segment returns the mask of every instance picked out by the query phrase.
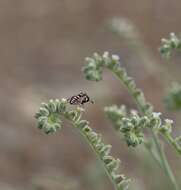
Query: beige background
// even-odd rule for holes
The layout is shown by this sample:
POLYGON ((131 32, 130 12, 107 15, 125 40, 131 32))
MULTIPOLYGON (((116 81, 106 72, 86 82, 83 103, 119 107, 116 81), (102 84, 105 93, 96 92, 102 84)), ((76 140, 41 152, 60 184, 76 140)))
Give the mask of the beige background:
MULTIPOLYGON (((55 135, 47 136, 35 128, 36 122, 33 116, 42 101, 47 101, 51 98, 68 97, 84 89, 97 102, 93 105, 87 105, 85 118, 90 120, 92 127, 104 135, 105 141, 113 145, 113 154, 122 160, 122 168, 125 174, 134 179, 133 182, 138 189, 171 189, 167 179, 150 157, 141 147, 135 150, 129 149, 116 135, 103 113, 103 106, 115 103, 128 105, 128 107, 135 107, 125 90, 119 87, 119 83, 106 71, 104 75, 104 80, 99 83, 93 83, 85 80, 81 71, 86 56, 91 56, 93 52, 109 51, 120 55, 122 63, 135 78, 140 87, 144 89, 146 96, 156 106, 156 110, 163 111, 162 97, 165 89, 175 77, 178 81, 180 77, 180 56, 176 54, 169 65, 159 57, 158 49, 161 37, 167 37, 172 30, 178 34, 181 30, 180 22, 181 18, 181 0, 139 0, 135 1, 127 0, 31 0, 0 0, 0 189, 6 190, 13 189, 61 190, 74 189, 84 190, 99 189, 113 189, 102 169, 96 162, 95 157, 86 144, 72 127, 66 124, 62 130, 55 135), (126 18, 133 22, 140 33, 142 39, 147 47, 150 56, 149 60, 142 58, 140 53, 125 39, 114 34, 105 27, 107 20, 116 16, 126 18)), ((177 177, 181 176, 180 169, 180 162, 168 145, 168 156, 177 177)), ((179 114, 168 113, 164 111, 165 115, 177 120, 176 125, 180 125, 179 114)), ((174 132, 180 131, 179 127, 175 127, 174 132)))

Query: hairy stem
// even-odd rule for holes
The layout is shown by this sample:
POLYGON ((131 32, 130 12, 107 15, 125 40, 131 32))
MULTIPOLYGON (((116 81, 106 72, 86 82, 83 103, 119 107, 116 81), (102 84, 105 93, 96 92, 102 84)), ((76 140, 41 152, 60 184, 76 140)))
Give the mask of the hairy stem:
MULTIPOLYGON (((113 68, 111 69, 110 69, 124 85, 127 89, 133 98, 138 107, 138 108, 141 112, 141 113, 149 116, 150 112, 151 114, 152 109, 148 103, 146 101, 142 92, 138 89, 137 88, 138 92, 139 95, 137 96, 134 95, 135 93, 131 87, 130 87, 125 79, 127 77, 122 77, 122 73, 119 72, 121 71, 113 68), (140 97, 141 95, 141 99, 140 97)), ((174 175, 168 162, 163 149, 158 138, 157 134, 151 129, 152 134, 154 142, 156 146, 156 148, 160 158, 162 167, 164 170, 166 174, 169 178, 175 190, 179 190, 179 188, 174 176, 174 175)), ((150 151, 147 147, 146 145, 145 148, 149 151, 150 151)))
POLYGON ((151 154, 153 159, 157 162, 160 167, 162 167, 162 164, 160 158, 157 153, 157 151, 156 153, 153 149, 153 147, 151 147, 146 141, 144 144, 145 149, 151 154))
POLYGON ((42 130, 47 134, 55 133, 59 128, 60 130, 62 126, 62 122, 61 117, 63 117, 67 119, 75 128, 79 130, 80 134, 86 139, 88 143, 92 148, 103 165, 106 172, 114 186, 115 190, 127 190, 129 182, 129 179, 125 178, 125 176, 117 173, 118 168, 120 164, 120 160, 115 158, 110 155, 111 147, 111 145, 107 145, 103 143, 101 135, 96 133, 92 129, 89 125, 89 122, 85 120, 82 120, 82 112, 85 110, 79 107, 78 107, 74 110, 67 111, 67 100, 63 98, 60 102, 57 98, 56 100, 50 100, 49 103, 43 103, 40 108, 38 112, 36 113, 35 118, 37 119, 38 123, 37 127, 42 130))
MULTIPOLYGON (((96 53, 94 53, 92 57, 90 57, 86 58, 87 66, 86 64, 84 68, 83 66, 83 70, 87 80, 98 81, 102 80, 102 76, 103 68, 105 67, 111 71, 113 72, 113 73, 124 85, 133 98, 133 99, 137 105, 138 109, 145 116, 149 119, 153 116, 155 117, 153 114, 153 108, 146 100, 143 93, 140 89, 138 89, 134 81, 131 77, 129 77, 125 69, 120 66, 119 56, 115 55, 110 56, 108 52, 105 52, 102 56, 96 53)), ((169 178, 175 190, 178 190, 175 178, 169 165, 156 133, 159 132, 168 140, 168 136, 163 133, 166 131, 170 133, 171 133, 171 121, 169 120, 165 120, 165 126, 161 125, 162 123, 159 114, 155 114, 158 115, 159 120, 158 123, 154 123, 149 126, 153 136, 153 140, 156 146, 155 147, 157 153, 159 157, 160 163, 164 169, 164 170, 169 178), (155 126, 156 128, 152 127, 155 126)), ((142 142, 142 138, 143 134, 140 133, 135 136, 135 133, 129 134, 127 133, 128 137, 127 140, 127 144, 130 145, 130 141, 133 146, 142 142)), ((130 131, 130 126, 127 126, 129 129, 130 131)), ((175 139, 175 142, 179 140, 175 139)), ((175 143, 173 147, 175 148, 175 143)))
POLYGON ((113 185, 115 190, 125 190, 121 187, 122 188, 118 188, 117 183, 116 185, 115 181, 109 172, 109 171, 106 165, 103 160, 99 155, 99 153, 96 148, 91 142, 89 138, 83 130, 80 129, 82 128, 79 128, 76 124, 72 123, 73 126, 79 129, 79 131, 82 137, 87 141, 91 148, 99 159, 99 160, 101 163, 106 173, 113 185))
POLYGON ((157 135, 153 130, 152 132, 153 138, 158 152, 161 160, 162 162, 162 167, 172 183, 172 186, 173 184, 175 190, 179 190, 180 189, 176 181, 175 176, 174 176, 172 171, 167 160, 163 149, 158 139, 157 135))
POLYGON ((176 139, 173 138, 170 134, 171 133, 165 132, 163 134, 164 138, 165 136, 169 144, 171 144, 174 148, 175 146, 175 150, 180 154, 181 154, 181 148, 177 142, 176 139))
POLYGON ((120 175, 115 172, 118 169, 120 161, 119 159, 115 159, 111 156, 109 154, 111 147, 110 145, 105 145, 102 141, 101 136, 95 133, 88 125, 88 122, 83 128, 81 124, 79 123, 85 120, 78 120, 70 119, 65 113, 65 116, 71 123, 74 127, 78 129, 81 135, 85 138, 88 143, 99 159, 102 164, 104 168, 106 173, 111 181, 115 189, 116 190, 126 190, 128 187, 129 179, 125 179, 124 175, 120 175))

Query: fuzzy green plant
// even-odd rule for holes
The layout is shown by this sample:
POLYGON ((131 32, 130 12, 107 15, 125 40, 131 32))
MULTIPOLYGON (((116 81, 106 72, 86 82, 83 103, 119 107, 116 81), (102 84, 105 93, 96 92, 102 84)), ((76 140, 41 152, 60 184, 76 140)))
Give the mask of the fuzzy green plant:
POLYGON ((120 133, 121 133, 124 138, 124 139, 128 146, 136 147, 138 145, 143 143, 144 141, 144 135, 143 130, 149 125, 149 121, 147 116, 140 117, 136 111, 132 109, 130 113, 128 113, 125 106, 123 105, 119 107, 116 105, 112 105, 114 106, 109 106, 104 108, 104 110, 107 116, 111 121, 112 122, 115 129, 120 133))
MULTIPOLYGON (((181 84, 180 84, 177 82, 172 83, 172 84, 167 93, 165 97, 164 98, 165 107, 170 111, 177 111, 181 110, 181 84)), ((166 38, 161 39, 161 45, 159 49, 162 56, 166 58, 170 58, 172 54, 173 51, 176 50, 180 52, 181 50, 181 40, 180 36, 175 35, 175 33, 170 33, 170 38, 168 39, 164 39, 166 38)))
POLYGON ((104 108, 105 112, 108 117, 112 122, 116 130, 122 133, 127 144, 129 146, 135 147, 140 144, 145 143, 144 130, 147 129, 152 129, 158 133, 162 134, 167 140, 175 149, 178 153, 181 156, 181 152, 180 137, 175 138, 175 139, 171 136, 173 121, 169 119, 165 119, 162 123, 162 119, 160 118, 161 114, 161 113, 152 112, 152 113, 149 117, 147 116, 140 116, 137 111, 133 110, 132 109, 130 113, 127 113, 124 106, 119 107, 115 105, 107 107, 104 108))
POLYGON ((119 56, 115 55, 111 55, 111 57, 108 52, 106 52, 102 55, 100 55, 96 53, 91 57, 87 57, 86 59, 86 63, 88 63, 83 67, 83 71, 87 80, 95 81, 99 81, 102 80, 102 76, 103 68, 106 68, 110 70, 127 88, 130 94, 131 95, 135 98, 134 99, 139 106, 140 111, 149 115, 150 114, 151 114, 153 109, 151 104, 147 102, 146 101, 143 92, 139 89, 137 88, 135 83, 132 77, 128 76, 128 75, 125 69, 121 67, 119 59, 119 56))
POLYGON ((86 64, 83 68, 83 71, 87 80, 98 81, 102 79, 103 68, 106 68, 112 72, 121 82, 127 89, 130 94, 137 105, 138 109, 142 115, 142 118, 137 114, 131 116, 125 117, 127 114, 124 108, 117 109, 117 107, 106 108, 107 114, 109 111, 109 117, 112 121, 116 122, 116 128, 123 134, 126 141, 128 145, 135 146, 142 143, 144 141, 143 128, 148 128, 151 133, 153 141, 155 145, 155 150, 150 150, 150 147, 145 145, 145 146, 150 152, 152 156, 157 155, 158 156, 154 158, 159 162, 159 164, 165 172, 169 178, 175 190, 179 190, 177 183, 170 167, 167 160, 162 146, 160 142, 158 134, 162 134, 167 141, 172 145, 181 156, 180 147, 177 138, 175 140, 171 135, 171 124, 170 120, 166 120, 165 125, 162 125, 161 120, 158 114, 153 113, 153 106, 147 102, 143 93, 136 85, 133 79, 128 75, 126 71, 121 65, 119 59, 118 55, 110 55, 106 51, 102 56, 96 53, 91 57, 86 58, 86 64), (115 114, 110 115, 111 112, 115 114), (151 153, 156 152, 156 154, 151 153), (142 123, 142 126, 139 124, 142 123))
POLYGON ((170 33, 170 37, 168 39, 164 38, 161 39, 161 47, 159 49, 162 56, 166 58, 170 58, 171 54, 172 54, 173 50, 176 50, 180 51, 181 49, 181 39, 176 35, 174 34, 176 33, 170 33))
MULTIPOLYGON (((110 19, 109 19, 107 23, 107 27, 111 32, 116 35, 122 44, 124 42, 133 55, 133 56, 137 58, 139 63, 142 63, 144 67, 147 71, 147 73, 153 74, 154 73, 159 73, 163 72, 163 69, 158 63, 157 65, 158 60, 156 58, 153 54, 151 50, 146 44, 142 36, 143 36, 139 30, 139 28, 130 20, 126 18, 122 17, 114 17, 110 19)), ((167 79, 165 78, 164 78, 163 82, 167 79)), ((164 70, 165 73, 167 71, 165 70, 164 70)))
POLYGON ((68 120, 70 124, 80 132, 80 133, 85 139, 93 150, 99 159, 103 166, 106 172, 114 186, 115 190, 125 190, 128 188, 129 180, 124 175, 116 173, 120 164, 120 160, 115 158, 110 155, 111 145, 107 145, 103 143, 101 135, 94 132, 90 126, 88 121, 82 119, 82 114, 84 110, 80 107, 77 107, 73 110, 68 110, 68 103, 66 99, 56 100, 58 99, 55 100, 51 100, 47 103, 42 103, 42 104, 39 110, 36 114, 35 117, 37 120, 37 127, 47 134, 51 134, 57 132, 57 130, 61 129, 63 125, 62 120, 62 118, 68 120))

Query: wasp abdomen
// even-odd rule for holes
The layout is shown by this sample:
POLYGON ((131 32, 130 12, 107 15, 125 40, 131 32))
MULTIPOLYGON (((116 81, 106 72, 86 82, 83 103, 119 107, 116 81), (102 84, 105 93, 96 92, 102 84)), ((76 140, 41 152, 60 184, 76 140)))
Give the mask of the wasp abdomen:
POLYGON ((72 104, 79 104, 79 97, 77 96, 73 96, 69 99, 69 103, 72 104))

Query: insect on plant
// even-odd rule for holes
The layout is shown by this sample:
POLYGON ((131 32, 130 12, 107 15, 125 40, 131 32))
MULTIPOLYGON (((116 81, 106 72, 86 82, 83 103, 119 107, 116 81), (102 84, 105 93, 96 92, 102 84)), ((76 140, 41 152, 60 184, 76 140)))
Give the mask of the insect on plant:
MULTIPOLYGON (((102 80, 103 69, 106 68, 112 72, 124 85, 132 96, 137 106, 138 112, 127 111, 126 107, 124 105, 120 106, 113 105, 105 108, 105 112, 109 119, 110 119, 119 135, 121 135, 126 142, 128 146, 136 147, 141 144, 144 144, 145 149, 147 150, 163 171, 165 173, 169 180, 173 190, 180 190, 180 185, 177 181, 168 161, 162 145, 163 141, 159 138, 161 134, 167 142, 173 147, 178 155, 181 155, 181 136, 176 137, 172 136, 172 126, 173 121, 169 119, 160 117, 160 113, 155 112, 153 107, 146 99, 143 92, 139 89, 133 79, 128 75, 126 70, 121 65, 118 55, 111 55, 106 51, 103 55, 95 53, 90 57, 86 58, 86 64, 82 69, 85 75, 85 78, 92 81, 98 81, 102 80), (143 132, 147 128, 151 135, 147 138, 143 132)), ((111 156, 111 145, 103 143, 102 134, 97 134, 90 126, 88 121, 82 118, 82 115, 85 110, 80 107, 89 102, 94 103, 87 94, 88 93, 80 91, 78 94, 74 95, 67 99, 63 98, 60 100, 57 99, 53 100, 52 99, 47 103, 42 103, 38 112, 34 115, 37 120, 37 127, 47 134, 53 134, 63 127, 62 117, 66 119, 75 128, 88 143, 98 158, 112 183, 115 190, 128 190, 130 179, 119 173, 120 160, 111 156), (70 110, 68 104, 77 105, 70 110)), ((181 43, 172 33, 171 40, 163 40, 163 48, 161 53, 166 53, 166 55, 170 55, 169 51, 181 47, 181 43)), ((174 90, 169 97, 169 102, 175 105, 179 103, 180 91, 174 89, 174 90)))
POLYGON ((81 92, 79 93, 80 94, 74 95, 66 100, 72 105, 84 105, 86 103, 91 102, 93 105, 94 101, 90 99, 90 98, 87 94, 86 92, 81 92))

